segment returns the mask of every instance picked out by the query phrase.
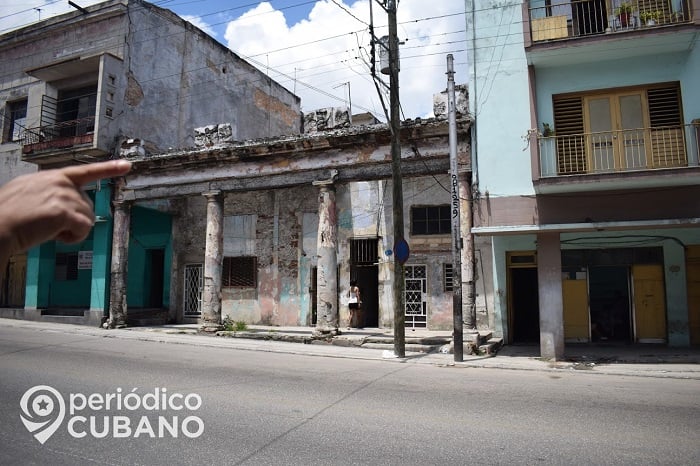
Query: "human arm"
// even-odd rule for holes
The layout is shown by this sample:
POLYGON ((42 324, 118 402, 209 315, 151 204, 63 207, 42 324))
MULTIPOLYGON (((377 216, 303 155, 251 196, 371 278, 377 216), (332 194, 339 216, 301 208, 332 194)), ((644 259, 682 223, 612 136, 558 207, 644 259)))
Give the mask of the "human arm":
POLYGON ((98 180, 127 174, 131 167, 131 163, 124 160, 117 160, 42 171, 20 176, 0 187, 0 277, 11 255, 21 252, 46 241, 57 240, 68 243, 80 242, 88 235, 94 223, 94 215, 92 203, 82 190, 83 185, 98 180))

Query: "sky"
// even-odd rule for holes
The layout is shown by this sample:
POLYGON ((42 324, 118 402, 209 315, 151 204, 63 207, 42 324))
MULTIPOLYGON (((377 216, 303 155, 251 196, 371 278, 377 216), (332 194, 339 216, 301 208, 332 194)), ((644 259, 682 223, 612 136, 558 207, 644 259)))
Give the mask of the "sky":
MULTIPOLYGON (((301 98, 302 111, 306 112, 324 107, 351 106, 353 114, 370 112, 385 122, 383 107, 370 72, 370 0, 269 0, 264 2, 249 0, 152 0, 154 4, 172 11, 200 28, 301 98)), ((454 56, 456 84, 468 82, 464 0, 399 0, 397 14, 401 70, 399 80, 402 118, 432 117, 433 95, 447 89, 446 56, 450 53, 454 56)), ((75 11, 66 0, 2 0, 0 7, 0 35, 14 29, 59 14, 75 11)), ((372 0, 375 31, 377 38, 387 34, 387 15, 376 0, 372 0)), ((72 0, 83 7, 101 2, 93 0, 72 0)), ((385 103, 388 108, 388 92, 385 92, 385 103)), ((381 75, 387 84, 389 76, 381 75)))

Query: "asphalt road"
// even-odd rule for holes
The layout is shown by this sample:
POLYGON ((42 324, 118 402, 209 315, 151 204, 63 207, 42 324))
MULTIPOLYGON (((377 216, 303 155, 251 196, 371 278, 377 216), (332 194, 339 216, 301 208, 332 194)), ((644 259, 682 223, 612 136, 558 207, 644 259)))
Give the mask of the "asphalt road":
POLYGON ((575 371, 560 373, 404 364, 396 361, 375 361, 272 353, 142 341, 15 328, 0 328, 0 464, 13 464, 429 464, 700 464, 700 381, 663 378, 622 377, 575 371), (42 445, 33 435, 56 430, 42 445), (26 428, 20 416, 37 424, 26 428), (60 399, 66 405, 60 420, 60 399))

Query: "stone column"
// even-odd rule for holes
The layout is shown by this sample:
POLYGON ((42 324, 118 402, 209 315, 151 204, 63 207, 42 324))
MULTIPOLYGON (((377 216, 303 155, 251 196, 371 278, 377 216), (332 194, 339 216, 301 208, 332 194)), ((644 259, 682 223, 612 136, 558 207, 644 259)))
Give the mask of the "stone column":
POLYGON ((562 274, 560 236, 558 232, 538 233, 537 240, 537 264, 539 299, 539 315, 540 337, 541 357, 553 360, 561 360, 564 356, 564 336, 562 282, 562 274))
POLYGON ((202 300, 202 315, 201 322, 203 331, 216 331, 222 329, 221 308, 221 295, 223 252, 223 197, 220 191, 213 191, 202 194, 207 198, 207 215, 206 238, 202 300))
POLYGON ((312 183, 320 188, 319 201, 319 219, 317 243, 317 322, 314 334, 318 336, 338 334, 339 319, 338 300, 338 272, 337 249, 337 227, 335 190, 332 180, 312 183))
POLYGON ((131 201, 114 201, 112 245, 110 295, 108 328, 121 328, 126 327, 127 313, 127 271, 129 247, 129 238, 131 214, 131 201))

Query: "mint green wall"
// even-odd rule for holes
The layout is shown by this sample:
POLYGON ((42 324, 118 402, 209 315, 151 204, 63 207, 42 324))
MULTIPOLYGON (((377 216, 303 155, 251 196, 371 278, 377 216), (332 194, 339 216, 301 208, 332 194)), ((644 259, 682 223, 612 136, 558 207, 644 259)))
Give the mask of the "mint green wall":
POLYGON ((654 56, 654 66, 650 66, 648 57, 633 57, 625 60, 601 61, 593 68, 590 63, 568 65, 554 68, 540 67, 536 69, 537 102, 538 122, 553 122, 552 95, 564 93, 666 82, 681 81, 684 113, 686 124, 695 118, 700 118, 700 92, 697 85, 697 77, 700 73, 700 52, 682 52, 654 56))
POLYGON ((28 251, 26 285, 25 296, 25 307, 28 309, 44 308, 48 306, 49 300, 49 290, 53 275, 55 260, 55 242, 51 242, 35 247, 28 251))
POLYGON ((111 195, 111 187, 108 182, 102 181, 101 187, 100 191, 95 191, 95 214, 98 219, 93 229, 93 257, 90 298, 90 309, 97 311, 104 311, 108 309, 109 292, 109 279, 111 255, 112 231, 113 222, 112 221, 110 205, 111 195))
POLYGON ((470 110, 476 121, 476 140, 472 147, 475 176, 478 180, 478 188, 481 193, 488 191, 490 197, 496 197, 534 194, 531 176, 531 165, 529 151, 523 151, 527 144, 523 139, 531 128, 527 62, 523 45, 523 20, 522 4, 517 2, 500 2, 493 0, 467 0, 465 4, 468 35, 467 40, 470 64, 469 89, 469 100, 470 110), (474 6, 474 20, 472 20, 472 3, 474 6), (476 39, 472 40, 472 33, 475 29, 476 39))
POLYGON ((172 260, 172 244, 171 237, 172 221, 169 215, 150 209, 134 206, 131 211, 131 228, 127 274, 127 307, 132 308, 141 308, 149 306, 151 274, 150 266, 147 262, 148 250, 153 249, 165 249, 164 261, 163 308, 169 307, 170 285, 170 272, 172 260))
MULTIPOLYGON (((87 309, 90 303, 90 293, 92 277, 92 269, 78 269, 77 280, 56 280, 53 272, 51 275, 51 281, 49 293, 49 307, 83 307, 87 309)), ((76 245, 68 245, 58 242, 55 243, 55 254, 62 253, 92 250, 92 240, 88 239, 76 245)))
MULTIPOLYGON (((47 271, 50 276, 49 295, 48 306, 56 308, 66 307, 69 308, 74 308, 78 307, 88 309, 91 301, 92 269, 78 269, 77 280, 56 280, 55 275, 55 255, 54 257, 54 265, 47 271)), ((55 254, 82 251, 93 251, 94 228, 85 240, 79 244, 69 245, 59 242, 55 242, 55 254)), ((95 203, 98 191, 88 191, 87 194, 94 204, 95 203)), ((102 193, 100 192, 99 197, 102 198, 102 193)))

